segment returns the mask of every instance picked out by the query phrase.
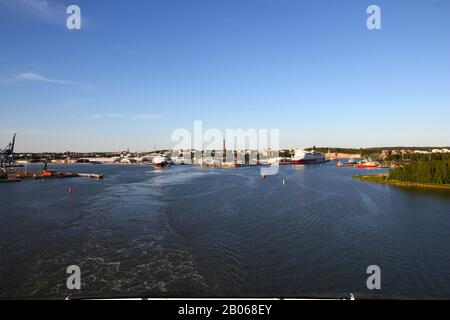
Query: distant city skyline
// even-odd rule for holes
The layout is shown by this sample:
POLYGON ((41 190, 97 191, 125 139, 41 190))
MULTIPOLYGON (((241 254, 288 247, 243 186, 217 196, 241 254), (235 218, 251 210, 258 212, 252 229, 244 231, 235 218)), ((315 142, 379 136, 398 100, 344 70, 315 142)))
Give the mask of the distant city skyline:
POLYGON ((170 148, 174 143, 170 141, 171 133, 178 128, 193 130, 193 121, 202 120, 206 129, 280 129, 280 147, 391 147, 445 147, 450 145, 450 26, 448 1, 328 1, 260 0, 126 1, 88 1, 0 0, 0 119, 0 148, 6 145, 13 133, 17 132, 17 152, 73 152, 147 151, 170 148), (68 30, 66 8, 74 3, 81 8, 82 30, 68 30), (367 30, 367 6, 375 4, 381 8, 382 30, 367 30))

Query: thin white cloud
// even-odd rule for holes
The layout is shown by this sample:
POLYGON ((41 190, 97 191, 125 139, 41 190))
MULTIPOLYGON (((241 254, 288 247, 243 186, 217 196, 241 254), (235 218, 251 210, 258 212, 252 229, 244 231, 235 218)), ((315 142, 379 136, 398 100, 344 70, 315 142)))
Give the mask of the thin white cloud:
POLYGON ((54 79, 50 78, 34 73, 29 72, 27 73, 23 73, 19 74, 14 77, 13 81, 33 81, 50 83, 63 85, 67 85, 76 84, 75 82, 71 81, 54 79))
POLYGON ((92 119, 111 118, 123 118, 127 117, 127 115, 121 114, 96 114, 91 116, 92 119))
POLYGON ((38 20, 52 23, 56 23, 61 25, 65 25, 66 10, 65 6, 57 1, 37 0, 0 0, 0 6, 8 8, 16 13, 38 20))
POLYGON ((161 115, 157 114, 136 114, 138 115, 120 114, 110 113, 108 114, 96 114, 91 116, 92 119, 116 118, 128 119, 137 120, 150 120, 157 119, 161 118, 161 115))
POLYGON ((140 120, 146 120, 157 119, 161 117, 159 114, 140 114, 132 117, 133 119, 140 120))

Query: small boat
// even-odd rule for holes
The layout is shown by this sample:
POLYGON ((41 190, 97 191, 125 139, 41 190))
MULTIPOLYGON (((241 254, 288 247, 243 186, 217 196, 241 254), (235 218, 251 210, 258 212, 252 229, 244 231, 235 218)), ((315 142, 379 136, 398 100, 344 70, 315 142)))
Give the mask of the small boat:
POLYGON ((370 161, 364 160, 366 161, 362 161, 355 165, 357 166, 354 167, 358 168, 367 169, 376 168, 380 167, 380 164, 378 162, 374 161, 370 161))
POLYGON ((180 157, 178 157, 172 158, 172 162, 177 165, 184 165, 189 163, 187 159, 182 156, 180 157))
POLYGON ((170 166, 171 162, 171 161, 170 157, 162 155, 154 158, 152 162, 154 166, 159 168, 163 167, 170 166))
POLYGON ((336 167, 342 167, 345 165, 340 161, 339 160, 336 164, 336 167))
POLYGON ((270 166, 271 164, 269 160, 267 159, 259 159, 261 160, 257 160, 257 164, 263 166, 270 166))

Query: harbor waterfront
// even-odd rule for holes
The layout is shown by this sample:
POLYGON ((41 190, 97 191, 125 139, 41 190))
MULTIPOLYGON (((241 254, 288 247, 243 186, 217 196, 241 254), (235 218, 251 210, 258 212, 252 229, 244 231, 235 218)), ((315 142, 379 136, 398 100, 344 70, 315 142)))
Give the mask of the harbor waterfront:
MULTIPOLYGON (((447 253, 450 246, 450 190, 407 189, 357 180, 352 176, 367 174, 367 170, 350 167, 337 168, 334 161, 312 165, 282 165, 278 174, 262 179, 258 167, 245 167, 234 170, 202 168, 188 165, 159 169, 146 165, 49 165, 49 170, 60 172, 94 172, 105 176, 101 181, 82 178, 35 180, 19 183, 0 184, 0 297, 65 297, 75 293, 66 288, 66 268, 71 265, 80 265, 82 277, 81 294, 150 293, 154 295, 182 293, 186 295, 207 294, 293 296, 311 295, 368 294, 381 297, 388 296, 450 298, 450 257, 447 253), (381 267, 381 290, 369 291, 366 286, 367 268, 370 264, 381 267)), ((371 173, 387 173, 388 169, 371 169, 371 173)), ((28 170, 41 170, 42 166, 27 165, 28 170)))

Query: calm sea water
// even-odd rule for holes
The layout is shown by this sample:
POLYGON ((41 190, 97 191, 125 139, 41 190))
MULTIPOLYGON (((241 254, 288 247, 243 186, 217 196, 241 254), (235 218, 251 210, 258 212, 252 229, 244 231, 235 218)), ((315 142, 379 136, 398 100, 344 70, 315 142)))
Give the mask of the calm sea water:
POLYGON ((59 170, 106 174, 103 182, 81 178, 0 184, 0 297, 64 297, 72 293, 66 287, 66 266, 79 265, 82 273, 82 293, 162 293, 247 295, 299 295, 355 293, 385 296, 394 295, 450 298, 450 192, 407 189, 367 183, 352 179, 352 175, 367 172, 351 168, 336 168, 332 163, 309 166, 282 166, 278 175, 260 179, 259 168, 243 168, 236 170, 209 170, 186 166, 176 166, 158 171, 149 166, 53 166, 59 170), (382 290, 370 293, 366 286, 368 265, 380 265, 382 290))

